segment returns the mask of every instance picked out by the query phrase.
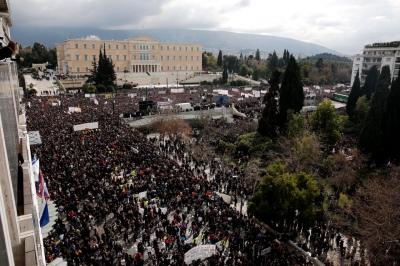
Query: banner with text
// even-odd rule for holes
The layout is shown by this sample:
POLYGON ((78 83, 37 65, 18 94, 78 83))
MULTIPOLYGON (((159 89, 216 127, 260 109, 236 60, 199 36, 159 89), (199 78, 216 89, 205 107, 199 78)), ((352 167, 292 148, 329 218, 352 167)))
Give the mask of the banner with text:
POLYGON ((98 122, 94 122, 92 123, 88 123, 76 125, 73 126, 74 131, 79 131, 83 130, 96 129, 98 128, 98 122))
POLYGON ((187 252, 185 253, 184 258, 186 264, 190 264, 193 261, 199 260, 197 259, 203 260, 214 255, 216 250, 215 245, 200 245, 202 246, 198 246, 191 249, 187 252))

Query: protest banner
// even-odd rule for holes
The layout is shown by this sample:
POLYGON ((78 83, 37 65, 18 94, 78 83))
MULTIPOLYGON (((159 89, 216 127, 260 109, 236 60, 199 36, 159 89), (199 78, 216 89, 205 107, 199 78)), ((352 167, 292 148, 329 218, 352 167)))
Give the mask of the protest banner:
POLYGON ((192 263, 192 262, 201 259, 199 260, 203 260, 215 254, 215 245, 201 245, 191 249, 187 252, 185 253, 184 258, 185 263, 188 264, 192 263))
POLYGON ((221 199, 225 200, 223 201, 229 204, 231 204, 232 198, 231 196, 227 195, 222 193, 216 192, 217 195, 221 197, 223 198, 221 199))
POLYGON ((98 122, 94 122, 92 123, 88 123, 76 125, 73 126, 73 130, 76 131, 86 130, 93 129, 97 129, 98 127, 98 122))
POLYGON ((81 112, 81 108, 77 107, 68 107, 68 111, 71 113, 75 112, 79 112, 80 113, 81 112))

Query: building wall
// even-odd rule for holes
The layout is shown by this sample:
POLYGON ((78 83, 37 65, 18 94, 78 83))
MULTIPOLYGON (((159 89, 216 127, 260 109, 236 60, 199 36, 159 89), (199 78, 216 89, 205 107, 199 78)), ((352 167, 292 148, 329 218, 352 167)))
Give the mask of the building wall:
POLYGON ((130 73, 147 75, 146 72, 153 73, 176 71, 202 71, 202 46, 198 44, 166 43, 159 42, 158 40, 145 36, 141 36, 134 38, 120 41, 116 40, 101 40, 93 35, 86 38, 82 39, 67 39, 64 44, 56 44, 58 66, 59 70, 65 73, 76 75, 90 74, 90 70, 92 67, 92 62, 94 58, 98 59, 100 50, 105 44, 106 54, 114 61, 116 73, 130 73))
POLYGON ((353 57, 353 64, 351 80, 351 85, 353 84, 358 68, 360 72, 360 78, 361 84, 364 84, 367 72, 373 65, 377 66, 379 72, 383 66, 389 66, 392 79, 393 78, 397 78, 400 67, 400 43, 393 42, 389 44, 385 43, 378 43, 371 45, 366 45, 363 50, 363 54, 358 54, 353 57))

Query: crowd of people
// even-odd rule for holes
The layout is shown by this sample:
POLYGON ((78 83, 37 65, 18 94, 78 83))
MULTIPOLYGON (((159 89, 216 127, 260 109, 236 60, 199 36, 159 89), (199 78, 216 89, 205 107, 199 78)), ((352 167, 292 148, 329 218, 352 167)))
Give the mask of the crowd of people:
MULTIPOLYGON (((278 235, 260 226, 236 207, 224 201, 216 192, 224 193, 233 197, 237 203, 238 198, 245 197, 247 184, 243 171, 236 167, 224 172, 216 160, 210 167, 211 171, 207 176, 204 163, 191 156, 189 142, 149 137, 119 121, 119 113, 133 113, 138 107, 137 103, 145 92, 138 92, 137 97, 132 99, 124 95, 118 95, 113 100, 100 98, 95 101, 80 94, 61 98, 61 106, 46 103, 47 97, 30 98, 27 110, 27 123, 29 131, 39 130, 43 145, 31 146, 32 154, 36 154, 40 160, 40 167, 53 200, 58 208, 59 216, 54 225, 54 229, 44 241, 46 261, 50 262, 60 256, 70 265, 185 265, 184 254, 194 246, 202 244, 216 244, 216 254, 204 261, 194 261, 189 264, 229 265, 311 265, 305 258, 288 249, 277 240, 278 235), (98 121, 98 128, 73 132, 73 126, 98 121), (79 107, 81 112, 70 113, 67 107, 79 107), (261 251, 269 247, 270 252, 261 256, 261 251)), ((258 99, 238 101, 237 106, 246 112, 256 112, 259 107, 258 99)), ((174 96, 174 101, 183 102, 190 98, 194 101, 200 101, 203 97, 198 93, 187 93, 174 96)))

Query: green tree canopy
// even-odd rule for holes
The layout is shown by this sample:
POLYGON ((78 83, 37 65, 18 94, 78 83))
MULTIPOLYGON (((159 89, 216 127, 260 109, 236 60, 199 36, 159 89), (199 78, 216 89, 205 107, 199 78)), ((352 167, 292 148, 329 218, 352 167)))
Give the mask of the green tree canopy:
POLYGON ((103 85, 105 86, 110 85, 114 85, 116 78, 114 67, 115 66, 112 61, 113 60, 106 56, 105 44, 104 47, 103 53, 100 48, 99 54, 99 58, 98 63, 95 58, 92 62, 91 76, 89 78, 90 82, 96 85, 103 85))
POLYGON ((240 70, 240 71, 239 75, 245 77, 246 77, 248 71, 246 66, 244 65, 243 65, 240 70))
POLYGON ((386 100, 389 94, 390 78, 390 71, 389 66, 384 66, 378 78, 375 92, 372 97, 371 102, 371 106, 367 115, 362 129, 358 141, 358 146, 360 150, 367 154, 370 154, 372 159, 379 163, 383 162, 385 158, 383 151, 384 142, 383 138, 382 127, 382 121, 385 109, 386 100))
POLYGON ((346 106, 346 113, 348 114, 349 118, 350 121, 354 122, 354 116, 353 118, 355 108, 358 100, 362 93, 360 85, 359 72, 359 70, 357 70, 357 73, 351 89, 350 93, 346 106))
POLYGON ((391 87, 389 95, 387 99, 386 108, 385 113, 383 117, 383 130, 385 137, 385 153, 387 154, 391 161, 395 161, 396 163, 400 163, 400 140, 399 136, 400 130, 400 78, 397 78, 394 82, 393 80, 391 87))
POLYGON ((268 61, 268 68, 272 71, 276 68, 278 67, 278 57, 275 51, 274 50, 273 54, 269 54, 267 61, 268 61))
POLYGON ((342 138, 339 131, 341 126, 340 119, 336 111, 334 106, 329 99, 324 101, 318 105, 317 110, 312 114, 311 119, 311 129, 316 132, 322 135, 326 140, 328 144, 332 145, 342 138))
POLYGON ((260 188, 255 194, 248 207, 249 212, 255 213, 256 217, 268 223, 271 221, 277 222, 282 227, 285 220, 288 225, 292 223, 296 216, 296 212, 298 212, 297 218, 300 224, 303 223, 307 226, 311 226, 315 224, 316 214, 316 208, 314 203, 316 198, 319 194, 319 190, 313 176, 301 172, 292 174, 285 171, 284 165, 279 160, 269 166, 266 174, 260 184, 260 188))
POLYGON ((223 59, 222 52, 220 49, 219 52, 217 60, 217 65, 220 67, 222 67, 223 63, 223 59))
POLYGON ((257 132, 263 136, 266 136, 272 139, 276 139, 277 135, 278 121, 277 117, 278 115, 278 102, 276 98, 278 97, 279 85, 279 78, 281 73, 276 68, 272 75, 272 76, 269 80, 270 87, 264 97, 265 107, 262 112, 261 117, 258 122, 258 127, 257 132))
POLYGON ((256 60, 261 61, 261 58, 259 49, 256 50, 255 58, 256 60))
POLYGON ((253 80, 258 81, 259 79, 259 71, 257 67, 253 70, 252 78, 253 80))
POLYGON ((284 128, 286 122, 288 110, 292 109, 295 113, 299 113, 303 106, 305 96, 303 92, 303 86, 301 78, 300 71, 299 67, 294 57, 291 56, 285 72, 280 90, 279 107, 279 111, 278 122, 281 132, 284 128))
POLYGON ((367 99, 370 100, 372 96, 372 95, 375 91, 378 79, 379 73, 379 72, 376 66, 374 65, 368 70, 364 85, 362 88, 362 95, 366 95, 367 99))

